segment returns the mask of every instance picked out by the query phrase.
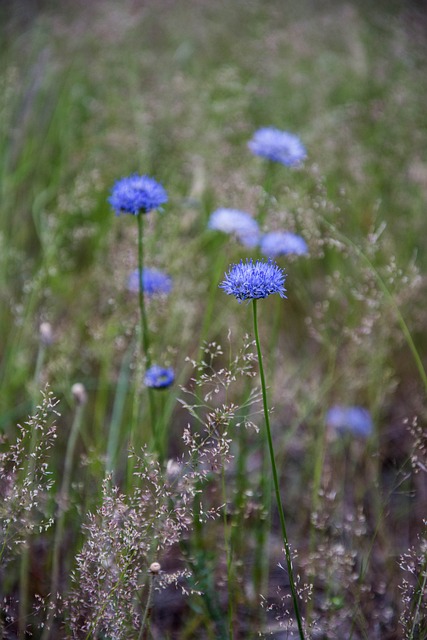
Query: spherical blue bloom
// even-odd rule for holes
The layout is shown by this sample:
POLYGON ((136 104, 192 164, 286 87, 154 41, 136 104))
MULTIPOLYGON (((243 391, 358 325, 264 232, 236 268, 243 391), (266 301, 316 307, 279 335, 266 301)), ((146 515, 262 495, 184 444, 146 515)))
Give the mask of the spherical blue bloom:
POLYGON ((140 213, 147 213, 152 210, 158 208, 168 200, 168 196, 163 186, 154 179, 145 175, 141 176, 137 174, 132 175, 121 179, 116 182, 113 187, 108 201, 116 212, 116 214, 127 213, 136 215, 140 213))
MULTIPOLYGON (((144 266, 142 273, 142 289, 147 296, 150 296, 158 294, 169 294, 172 288, 172 280, 170 276, 159 270, 154 268, 145 268, 144 266)), ((129 291, 137 293, 140 287, 140 272, 138 268, 130 274, 128 281, 128 287, 129 291)))
POLYGON ((308 248, 304 239, 300 236, 291 232, 281 231, 266 233, 261 239, 260 244, 261 252, 268 257, 274 258, 280 255, 286 255, 290 254, 301 255, 306 255, 308 252, 308 248))
POLYGON ((341 434, 350 433, 356 437, 367 438, 370 436, 373 430, 373 422, 369 411, 363 407, 357 406, 346 406, 336 405, 329 409, 326 418, 327 424, 341 434))
POLYGON ((278 293, 282 298, 286 298, 284 284, 286 276, 283 270, 276 264, 270 260, 266 262, 258 260, 254 263, 252 259, 249 259, 245 262, 241 262, 232 266, 222 282, 219 286, 229 295, 234 295, 238 301, 253 299, 265 298, 272 294, 278 293))
POLYGON ((259 237, 259 230, 258 223, 248 213, 239 210, 223 208, 219 208, 211 214, 208 224, 208 228, 230 234, 235 234, 239 241, 246 247, 253 247, 257 245, 259 237))
POLYGON ((153 365, 146 371, 144 381, 146 386, 150 388, 161 389, 169 387, 174 382, 175 376, 172 368, 164 368, 158 365, 153 365))
POLYGON ((272 127, 263 127, 256 131, 252 139, 249 141, 248 146, 254 154, 285 165, 290 166, 298 165, 306 158, 306 150, 299 138, 295 135, 285 131, 272 127))

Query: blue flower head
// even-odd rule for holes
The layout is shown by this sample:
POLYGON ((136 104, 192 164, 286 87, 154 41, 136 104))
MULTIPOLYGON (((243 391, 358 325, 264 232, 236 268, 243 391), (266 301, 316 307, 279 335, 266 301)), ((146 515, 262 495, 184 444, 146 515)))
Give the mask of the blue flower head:
POLYGON ((137 215, 140 213, 146 213, 158 208, 168 201, 168 196, 163 186, 154 179, 145 175, 141 176, 137 174, 132 175, 121 179, 116 182, 111 190, 111 194, 108 200, 118 216, 122 213, 127 213, 137 215))
POLYGON ((173 369, 169 368, 164 368, 158 365, 153 365, 146 371, 144 381, 146 386, 150 388, 159 389, 163 389, 168 387, 173 384, 175 377, 173 369))
POLYGON ((261 252, 268 257, 274 258, 280 255, 286 255, 290 254, 301 255, 306 255, 308 252, 308 248, 304 239, 300 236, 291 232, 281 231, 266 233, 261 239, 260 244, 261 252))
POLYGON ((217 230, 229 234, 235 234, 239 241, 246 247, 253 247, 257 245, 259 237, 259 230, 258 223, 248 213, 239 210, 223 208, 219 208, 211 214, 208 224, 208 229, 217 230))
POLYGON ((247 145, 254 154, 288 166, 295 166, 300 164, 306 157, 306 150, 299 138, 295 135, 285 131, 272 127, 264 127, 257 130, 247 145))
POLYGON ((357 437, 364 438, 368 438, 371 434, 373 430, 373 422, 369 411, 363 407, 357 406, 345 406, 337 405, 330 408, 327 414, 326 419, 327 424, 337 432, 341 434, 350 433, 357 437))
MULTIPOLYGON (((143 268, 142 275, 142 289, 147 296, 152 296, 158 294, 169 294, 172 288, 172 280, 170 276, 159 270, 154 268, 143 268)), ((129 291, 137 293, 139 290, 141 278, 139 268, 130 274, 128 281, 128 287, 129 291)))
POLYGON ((253 299, 265 298, 272 294, 278 293, 282 298, 286 298, 284 284, 286 276, 283 270, 275 263, 270 260, 266 261, 257 260, 254 264, 252 258, 231 266, 222 283, 219 286, 229 295, 234 295, 238 301, 253 299))

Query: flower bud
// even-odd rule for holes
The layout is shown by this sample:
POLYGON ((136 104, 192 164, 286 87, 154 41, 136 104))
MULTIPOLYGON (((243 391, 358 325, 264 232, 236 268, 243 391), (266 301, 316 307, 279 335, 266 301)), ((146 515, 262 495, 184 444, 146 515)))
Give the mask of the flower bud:
POLYGON ((53 332, 51 324, 48 322, 42 322, 39 327, 39 336, 41 343, 47 346, 51 345, 54 341, 53 336, 53 332))
POLYGON ((75 401, 78 405, 82 405, 86 404, 87 400, 87 393, 85 388, 83 384, 81 383, 76 383, 72 385, 71 391, 75 401))

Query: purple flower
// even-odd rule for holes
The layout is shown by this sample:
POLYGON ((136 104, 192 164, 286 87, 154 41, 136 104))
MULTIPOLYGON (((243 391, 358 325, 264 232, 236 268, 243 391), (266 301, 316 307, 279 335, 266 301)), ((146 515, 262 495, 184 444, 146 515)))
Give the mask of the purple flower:
POLYGON ((169 368, 164 368, 158 365, 153 365, 146 371, 144 381, 146 386, 150 388, 163 389, 169 387, 174 381, 175 377, 173 369, 169 368))
POLYGON ((373 430, 373 422, 369 411, 363 407, 357 406, 345 406, 337 405, 330 408, 326 417, 326 423, 340 434, 350 433, 357 437, 364 438, 368 438, 373 430))
MULTIPOLYGON (((147 296, 152 296, 158 294, 169 294, 172 288, 172 280, 170 276, 159 270, 154 268, 143 268, 142 275, 142 289, 147 296)), ((139 268, 130 274, 128 281, 128 287, 129 291, 137 293, 139 291, 140 283, 139 268)))
POLYGON ((219 208, 211 214, 208 224, 208 229, 217 230, 229 234, 234 234, 243 245, 247 247, 253 247, 257 245, 259 237, 259 230, 258 223, 247 213, 239 210, 224 208, 219 208))
POLYGON ((270 260, 268 262, 259 260, 254 263, 252 259, 249 259, 245 262, 242 261, 238 264, 232 265, 220 286, 228 295, 234 295, 238 301, 265 298, 272 294, 278 293, 282 298, 286 298, 284 284, 286 276, 283 270, 276 264, 270 260))
POLYGON ((260 244, 261 252, 268 257, 274 258, 280 255, 286 255, 290 254, 301 255, 306 255, 308 252, 308 248, 304 239, 300 236, 291 232, 281 231, 266 233, 261 239, 260 244))
POLYGON ((264 127, 257 130, 251 140, 249 141, 248 146, 254 154, 288 166, 295 166, 300 164, 306 157, 306 150, 299 138, 295 135, 285 131, 272 127, 264 127))
POLYGON ((141 176, 137 174, 132 175, 121 179, 116 182, 113 187, 108 201, 116 212, 116 214, 127 213, 136 215, 140 213, 145 213, 158 208, 168 200, 168 196, 163 186, 154 179, 145 175, 141 176))

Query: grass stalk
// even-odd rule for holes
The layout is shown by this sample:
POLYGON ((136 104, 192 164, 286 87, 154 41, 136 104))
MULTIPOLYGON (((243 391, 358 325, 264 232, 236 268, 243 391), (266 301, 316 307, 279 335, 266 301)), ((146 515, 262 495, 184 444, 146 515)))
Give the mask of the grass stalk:
POLYGON ((268 444, 266 439, 264 439, 261 454, 261 471, 260 484, 262 511, 261 516, 256 532, 256 542, 254 562, 253 577, 255 597, 264 592, 268 585, 269 563, 269 553, 268 536, 271 524, 271 492, 272 488, 271 477, 268 472, 269 470, 269 463, 268 444))
POLYGON ((53 553, 50 586, 50 600, 48 608, 48 613, 42 636, 42 640, 48 640, 51 636, 51 626, 55 615, 60 573, 60 556, 65 524, 65 519, 68 508, 70 487, 71 483, 72 467, 77 439, 81 426, 86 401, 84 397, 80 397, 80 400, 78 400, 73 422, 67 444, 63 477, 60 491, 58 499, 58 514, 53 547, 53 553))
POLYGON ((147 640, 148 636, 149 625, 149 621, 151 614, 152 604, 152 600, 154 588, 155 573, 150 573, 148 592, 146 604, 143 615, 141 623, 140 629, 137 640, 147 640))
MULTIPOLYGON (((424 557, 424 561, 422 569, 420 573, 420 578, 422 578, 416 591, 416 599, 414 604, 414 608, 412 616, 412 623, 409 638, 409 640, 415 640, 419 637, 422 638, 418 634, 418 630, 420 623, 420 613, 426 591, 427 579, 427 552, 425 552, 424 557)), ((427 634, 423 636, 425 638, 427 634)))
POLYGON ((234 616, 235 587, 233 565, 233 553, 231 533, 231 527, 227 521, 227 496, 225 476, 225 469, 223 466, 221 474, 221 481, 222 499, 224 503, 223 516, 224 540, 226 558, 227 568, 228 605, 228 624, 229 640, 233 640, 234 636, 233 626, 234 616))
POLYGON ((375 277, 381 290, 395 313, 396 318, 406 342, 414 359, 417 370, 422 381, 426 392, 427 392, 427 374, 407 324, 394 297, 381 276, 367 255, 347 236, 338 230, 336 226, 324 218, 323 219, 324 224, 334 232, 337 237, 354 251, 357 256, 362 259, 369 268, 375 277))
MULTIPOLYGON (((97 610, 97 615, 94 621, 90 624, 88 633, 84 638, 84 640, 92 640, 99 637, 97 630, 98 625, 106 608, 108 607, 109 601, 106 600, 101 608, 97 610)), ((124 565, 123 570, 115 582, 112 586, 110 592, 111 599, 122 583, 125 574, 129 567, 135 560, 134 555, 135 554, 131 554, 124 565)))
POLYGON ((24 544, 21 557, 19 579, 19 611, 18 634, 18 640, 24 640, 26 633, 26 622, 28 615, 28 600, 29 578, 29 542, 27 537, 24 544))
POLYGON ((302 622, 302 618, 299 610, 298 597, 293 572, 292 559, 291 552, 288 540, 285 517, 280 492, 279 482, 274 452, 274 448, 272 438, 270 424, 266 385, 258 327, 257 312, 257 299, 253 298, 252 302, 254 331, 257 350, 259 370, 260 374, 266 431, 274 487, 283 541, 291 593, 294 610, 297 621, 299 635, 301 640, 305 640, 302 622))
POLYGON ((126 397, 129 387, 129 369, 133 350, 135 345, 133 339, 130 345, 123 357, 117 384, 109 430, 107 448, 106 475, 114 475, 119 444, 120 428, 126 397))
MULTIPOLYGON (((316 439, 313 478, 313 483, 311 501, 311 514, 317 513, 319 506, 319 501, 323 470, 326 452, 326 435, 327 431, 326 424, 322 424, 316 439)), ((309 556, 311 557, 315 549, 316 541, 316 530, 312 521, 310 519, 309 538, 309 556)), ((314 603, 313 598, 310 598, 307 604, 306 617, 307 626, 310 624, 314 603)), ((310 570, 309 576, 310 580, 314 576, 310 570)))
MULTIPOLYGON (((24 640, 26 632, 26 622, 28 615, 28 598, 29 586, 30 552, 29 539, 26 533, 22 551, 19 574, 19 612, 18 635, 19 640, 24 640)), ((36 362, 35 370, 31 387, 31 415, 36 411, 36 395, 40 382, 41 374, 46 356, 47 346, 44 340, 40 338, 36 362)), ((25 482, 25 478, 31 478, 34 473, 35 462, 34 455, 37 446, 38 432, 36 428, 32 429, 31 437, 27 459, 27 463, 24 468, 21 478, 21 482, 25 482)))

